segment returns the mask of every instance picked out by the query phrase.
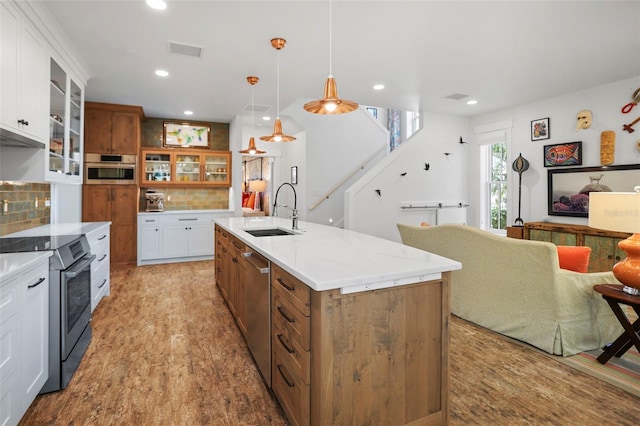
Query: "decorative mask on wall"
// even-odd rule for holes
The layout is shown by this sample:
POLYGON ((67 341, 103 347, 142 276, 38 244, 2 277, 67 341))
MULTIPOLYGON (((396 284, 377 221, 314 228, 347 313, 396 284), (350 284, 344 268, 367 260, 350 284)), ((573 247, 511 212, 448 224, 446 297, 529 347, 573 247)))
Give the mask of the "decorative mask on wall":
POLYGON ((587 110, 581 110, 577 115, 577 122, 576 131, 579 131, 581 129, 587 129, 591 126, 592 122, 592 115, 591 111, 587 110))

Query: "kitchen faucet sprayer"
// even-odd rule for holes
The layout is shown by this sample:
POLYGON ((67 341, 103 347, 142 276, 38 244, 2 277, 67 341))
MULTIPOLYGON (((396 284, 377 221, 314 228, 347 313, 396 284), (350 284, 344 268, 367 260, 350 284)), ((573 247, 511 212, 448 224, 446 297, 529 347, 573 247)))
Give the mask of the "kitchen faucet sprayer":
POLYGON ((273 206, 273 211, 272 216, 276 216, 278 204, 277 203, 278 198, 278 194, 280 190, 283 186, 287 185, 292 188, 294 196, 294 205, 293 209, 287 206, 281 206, 288 208, 292 210, 292 230, 298 230, 297 194, 293 185, 287 182, 286 183, 281 184, 277 189, 273 206))

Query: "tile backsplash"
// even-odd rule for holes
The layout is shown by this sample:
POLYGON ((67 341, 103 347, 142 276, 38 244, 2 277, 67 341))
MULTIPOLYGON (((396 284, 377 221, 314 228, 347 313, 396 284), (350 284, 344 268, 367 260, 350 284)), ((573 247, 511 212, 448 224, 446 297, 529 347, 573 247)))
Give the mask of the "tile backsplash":
POLYGON ((32 228, 50 223, 51 210, 49 205, 51 198, 51 191, 50 184, 44 183, 17 182, 9 181, 0 181, 0 236, 32 228))
MULTIPOLYGON (((164 210, 196 210, 219 209, 229 209, 229 203, 228 188, 213 188, 193 189, 161 187, 154 187, 153 189, 164 194, 164 210)), ((146 206, 145 192, 148 188, 140 188, 140 211, 144 213, 146 206)))

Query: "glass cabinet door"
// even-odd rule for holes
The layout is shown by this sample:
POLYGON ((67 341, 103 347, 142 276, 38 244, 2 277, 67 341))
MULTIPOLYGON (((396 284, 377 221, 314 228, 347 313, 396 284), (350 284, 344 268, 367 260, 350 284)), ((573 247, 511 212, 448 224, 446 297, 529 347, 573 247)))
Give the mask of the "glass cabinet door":
POLYGON ((215 154, 209 154, 205 155, 205 164, 204 168, 205 172, 205 181, 208 183, 217 183, 223 185, 228 185, 230 180, 229 163, 230 156, 226 153, 217 153, 215 154))
POLYGON ((171 153, 153 152, 145 152, 144 154, 143 163, 144 173, 142 177, 142 182, 154 182, 163 181, 167 182, 171 181, 171 153))
POLYGON ((68 173, 74 176, 80 176, 81 164, 82 164, 81 153, 81 133, 82 111, 81 107, 82 97, 82 89, 72 80, 70 80, 69 107, 69 144, 68 148, 69 156, 69 162, 68 173))
POLYGON ((65 104, 67 76, 60 66, 51 58, 50 81, 50 99, 49 142, 49 171, 56 173, 65 174, 65 104))
POLYGON ((202 181, 200 163, 201 157, 199 154, 183 153, 177 153, 175 162, 176 172, 176 182, 183 183, 198 183, 202 181))

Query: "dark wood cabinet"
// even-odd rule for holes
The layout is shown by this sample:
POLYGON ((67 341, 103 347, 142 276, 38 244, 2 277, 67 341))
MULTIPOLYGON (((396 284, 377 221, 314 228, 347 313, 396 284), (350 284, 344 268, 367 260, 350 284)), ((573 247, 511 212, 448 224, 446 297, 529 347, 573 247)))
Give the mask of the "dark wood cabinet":
POLYGON ((122 154, 137 155, 140 146, 141 130, 141 122, 143 115, 142 107, 125 105, 85 102, 85 126, 84 151, 88 153, 109 154, 122 154))
POLYGON ((627 256, 618 246, 618 242, 629 237, 632 234, 602 230, 581 225, 543 222, 530 222, 524 224, 524 239, 550 242, 558 245, 581 246, 587 246, 592 249, 590 257, 588 272, 596 272, 611 271, 613 266, 618 262, 627 256))
POLYGON ((99 221, 112 221, 110 233, 110 258, 111 264, 128 264, 136 262, 137 250, 137 217, 139 190, 135 185, 83 185, 82 220, 86 222, 99 221))

